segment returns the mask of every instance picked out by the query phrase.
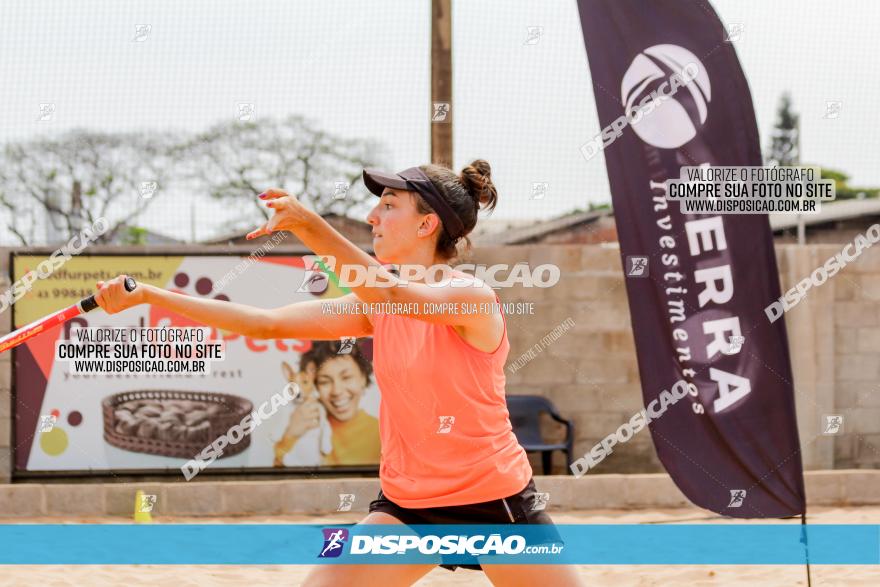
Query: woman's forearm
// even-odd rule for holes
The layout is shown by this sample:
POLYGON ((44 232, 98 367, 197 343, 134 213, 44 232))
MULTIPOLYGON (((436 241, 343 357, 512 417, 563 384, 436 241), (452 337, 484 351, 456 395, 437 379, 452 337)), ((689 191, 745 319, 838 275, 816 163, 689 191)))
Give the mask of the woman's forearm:
MULTIPOLYGON (((378 261, 357 246, 352 243, 340 233, 322 217, 314 212, 308 211, 310 221, 302 225, 295 233, 302 242, 318 256, 327 255, 334 257, 338 267, 353 266, 361 266, 374 270, 379 281, 391 285, 384 287, 373 287, 368 284, 354 286, 350 284, 340 284, 349 288, 362 302, 370 303, 387 302, 390 288, 400 284, 401 280, 387 269, 378 261)), ((346 275, 345 271, 340 271, 341 275, 346 275)))
POLYGON ((138 285, 144 289, 144 303, 159 306, 205 325, 259 339, 269 338, 272 331, 272 316, 268 310, 247 305, 226 301, 197 298, 173 292, 148 284, 142 283, 138 285))

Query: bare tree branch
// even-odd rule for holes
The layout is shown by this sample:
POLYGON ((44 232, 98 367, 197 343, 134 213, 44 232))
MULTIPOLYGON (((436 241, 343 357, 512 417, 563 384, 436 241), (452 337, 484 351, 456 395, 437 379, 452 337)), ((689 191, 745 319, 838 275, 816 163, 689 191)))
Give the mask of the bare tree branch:
MULTIPOLYGON (((167 156, 177 139, 169 134, 109 133, 73 130, 57 138, 31 140, 7 145, 0 156, 0 165, 5 171, 2 177, 2 187, 13 222, 23 219, 23 210, 36 209, 36 222, 48 223, 51 228, 47 243, 64 241, 80 230, 87 221, 91 225, 99 217, 108 218, 111 228, 100 240, 106 241, 118 232, 119 226, 138 217, 153 200, 139 197, 138 188, 139 182, 160 180, 174 174, 174 168, 169 164, 167 156), (76 182, 82 187, 78 206, 73 206, 73 192, 76 182)), ((18 229, 19 238, 24 233, 18 229)))

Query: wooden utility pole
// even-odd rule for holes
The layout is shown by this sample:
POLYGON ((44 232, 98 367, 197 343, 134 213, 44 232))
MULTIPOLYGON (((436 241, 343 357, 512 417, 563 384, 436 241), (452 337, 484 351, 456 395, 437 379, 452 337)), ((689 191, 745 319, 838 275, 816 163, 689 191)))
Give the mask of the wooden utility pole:
POLYGON ((432 11, 431 76, 431 101, 429 115, 431 134, 431 162, 452 168, 453 163, 453 120, 452 89, 452 27, 451 0, 432 0, 432 11))

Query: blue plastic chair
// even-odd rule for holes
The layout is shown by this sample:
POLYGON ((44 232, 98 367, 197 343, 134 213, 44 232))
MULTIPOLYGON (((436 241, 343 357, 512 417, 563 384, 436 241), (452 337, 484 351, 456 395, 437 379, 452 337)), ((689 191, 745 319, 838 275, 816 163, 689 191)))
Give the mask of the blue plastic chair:
POLYGON ((549 475, 552 469, 552 451, 560 450, 565 453, 567 471, 571 470, 574 433, 574 425, 571 421, 561 417, 553 403, 545 397, 533 395, 507 395, 507 405, 513 430, 521 446, 529 453, 541 452, 543 475, 549 475), (541 413, 548 413, 552 419, 566 426, 566 435, 563 443, 553 444, 546 443, 541 436, 539 420, 541 413))

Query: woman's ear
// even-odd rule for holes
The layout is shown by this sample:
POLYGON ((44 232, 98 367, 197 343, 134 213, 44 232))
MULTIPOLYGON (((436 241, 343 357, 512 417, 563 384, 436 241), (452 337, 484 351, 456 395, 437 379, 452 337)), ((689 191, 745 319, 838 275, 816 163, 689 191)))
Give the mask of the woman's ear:
POLYGON ((420 224, 417 232, 418 236, 430 236, 441 223, 438 215, 432 213, 425 216, 420 224))

